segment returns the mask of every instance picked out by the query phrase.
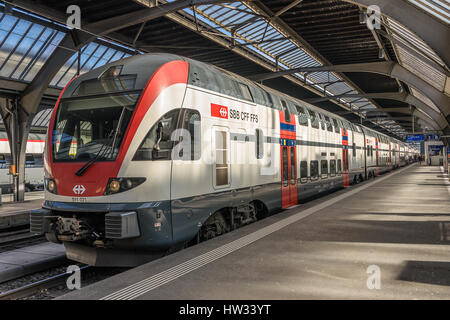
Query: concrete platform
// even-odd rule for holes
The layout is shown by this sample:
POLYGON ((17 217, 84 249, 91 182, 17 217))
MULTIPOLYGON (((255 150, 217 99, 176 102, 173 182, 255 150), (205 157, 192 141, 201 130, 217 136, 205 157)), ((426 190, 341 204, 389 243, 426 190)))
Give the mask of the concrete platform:
POLYGON ((61 297, 58 299, 450 299, 450 184, 439 168, 414 165, 288 210, 220 237, 141 266, 61 297), (379 270, 380 288, 375 287, 373 270, 379 270))
POLYGON ((41 244, 35 245, 6 252, 0 253, 0 283, 26 275, 41 271, 58 265, 66 259, 64 247, 60 245, 46 242, 41 244))
POLYGON ((25 201, 20 203, 12 203, 12 195, 1 195, 2 199, 2 204, 0 207, 0 230, 8 228, 13 227, 29 224, 29 211, 36 209, 41 208, 44 196, 44 191, 39 191, 35 192, 29 192, 25 194, 25 201))

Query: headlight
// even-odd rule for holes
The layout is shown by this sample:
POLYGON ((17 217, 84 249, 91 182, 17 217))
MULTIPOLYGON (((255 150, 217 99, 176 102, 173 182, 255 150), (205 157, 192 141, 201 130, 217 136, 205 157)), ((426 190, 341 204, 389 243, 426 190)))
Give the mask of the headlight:
POLYGON ((44 182, 46 190, 52 193, 57 194, 56 184, 54 179, 50 178, 45 178, 44 182))
POLYGON ((141 177, 133 178, 109 178, 108 183, 104 193, 105 195, 109 195, 122 192, 127 191, 145 182, 146 178, 141 177))

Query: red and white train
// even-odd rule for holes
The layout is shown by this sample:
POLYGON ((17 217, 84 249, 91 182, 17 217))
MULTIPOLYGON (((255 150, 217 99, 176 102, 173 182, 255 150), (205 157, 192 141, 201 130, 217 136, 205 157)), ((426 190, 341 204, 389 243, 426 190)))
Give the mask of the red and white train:
POLYGON ((68 258, 95 265, 132 265, 138 263, 137 253, 163 252, 191 241, 209 239, 283 208, 289 207, 316 195, 373 177, 413 161, 418 152, 402 142, 344 119, 299 100, 207 64, 171 54, 150 54, 135 56, 106 65, 82 75, 70 82, 63 91, 55 107, 49 127, 45 155, 45 201, 41 210, 31 213, 31 232, 46 234, 50 241, 65 243, 68 258))
MULTIPOLYGON (((44 179, 43 160, 42 156, 45 143, 45 134, 30 133, 28 139, 26 148, 25 169, 25 191, 42 190, 44 185, 44 179)), ((12 162, 10 149, 6 131, 0 131, 0 183, 1 193, 11 193, 13 180, 8 168, 12 162)))

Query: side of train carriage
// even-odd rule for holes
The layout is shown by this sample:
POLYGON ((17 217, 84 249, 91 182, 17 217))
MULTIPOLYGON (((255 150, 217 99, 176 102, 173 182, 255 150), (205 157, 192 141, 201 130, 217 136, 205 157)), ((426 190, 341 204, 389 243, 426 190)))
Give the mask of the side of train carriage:
MULTIPOLYGON (((25 187, 26 191, 43 190, 44 186, 43 154, 45 143, 45 134, 30 133, 28 139, 26 148, 25 169, 25 187)), ((1 193, 12 193, 12 177, 9 173, 9 167, 12 162, 11 159, 11 154, 7 135, 5 131, 0 131, 0 183, 1 193)))
POLYGON ((163 250, 193 240, 208 239, 281 209, 287 208, 313 196, 376 176, 408 163, 410 151, 404 143, 359 125, 355 125, 340 117, 216 67, 171 54, 150 54, 132 57, 106 65, 76 78, 62 92, 51 119, 45 155, 45 201, 42 209, 31 214, 31 231, 45 234, 50 241, 65 243, 68 257, 86 263, 86 256, 115 251, 163 250))

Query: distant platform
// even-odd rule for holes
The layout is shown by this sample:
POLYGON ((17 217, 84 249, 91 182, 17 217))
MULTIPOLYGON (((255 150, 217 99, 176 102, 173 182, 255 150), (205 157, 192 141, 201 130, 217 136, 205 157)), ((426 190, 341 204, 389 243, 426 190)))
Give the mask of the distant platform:
POLYGON ((450 183, 439 167, 413 165, 285 211, 248 226, 96 283, 63 296, 58 299, 449 299, 450 292, 450 183))
POLYGON ((44 191, 37 191, 35 192, 29 192, 25 194, 25 202, 15 203, 12 200, 12 195, 1 195, 2 199, 2 204, 0 207, 0 230, 12 227, 15 227, 24 225, 29 224, 29 211, 36 209, 41 208, 44 197, 44 191))

